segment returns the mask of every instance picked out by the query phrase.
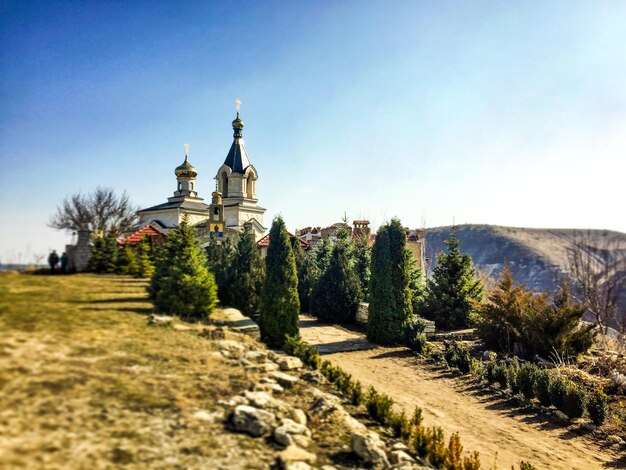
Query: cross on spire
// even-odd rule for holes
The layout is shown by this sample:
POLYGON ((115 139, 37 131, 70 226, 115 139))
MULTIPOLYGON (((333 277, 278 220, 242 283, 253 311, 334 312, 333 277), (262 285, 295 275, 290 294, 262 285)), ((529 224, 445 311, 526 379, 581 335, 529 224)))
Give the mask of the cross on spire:
POLYGON ((240 112, 241 101, 238 97, 235 101, 235 105, 237 113, 238 116, 240 112))
POLYGON ((185 156, 188 157, 189 144, 187 143, 184 144, 185 152, 185 156))

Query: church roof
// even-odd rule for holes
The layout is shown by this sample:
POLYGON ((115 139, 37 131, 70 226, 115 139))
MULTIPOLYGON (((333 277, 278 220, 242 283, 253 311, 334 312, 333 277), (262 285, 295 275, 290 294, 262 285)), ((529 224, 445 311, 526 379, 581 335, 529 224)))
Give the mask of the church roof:
POLYGON ((148 224, 118 242, 121 245, 136 245, 142 242, 142 241, 146 236, 157 237, 161 237, 165 236, 164 232, 156 227, 152 224, 148 224))
POLYGON ((198 211, 209 211, 209 205, 199 201, 192 201, 186 198, 179 201, 168 201, 168 202, 140 210, 139 213, 143 212, 156 211, 179 208, 184 209, 198 211))
MULTIPOLYGON (((270 241, 270 235, 269 233, 257 241, 257 246, 260 248, 265 248, 269 247, 270 241)), ((304 240, 300 237, 295 237, 298 239, 299 243, 303 250, 307 251, 310 247, 310 244, 306 241, 304 240)), ((289 232, 288 231, 289 236, 292 237, 295 236, 289 232)))
POLYGON ((228 154, 224 162, 224 164, 231 168, 232 172, 243 174, 247 168, 251 165, 245 148, 242 136, 242 131, 244 124, 239 116, 239 112, 237 112, 237 118, 233 121, 234 139, 228 154))

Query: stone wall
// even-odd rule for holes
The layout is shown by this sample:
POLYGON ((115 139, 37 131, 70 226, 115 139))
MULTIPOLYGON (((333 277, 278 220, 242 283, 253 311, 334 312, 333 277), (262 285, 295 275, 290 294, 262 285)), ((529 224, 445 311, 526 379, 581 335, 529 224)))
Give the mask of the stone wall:
POLYGON ((91 231, 86 230, 78 231, 77 243, 74 245, 66 245, 66 253, 68 257, 68 272, 79 272, 84 270, 87 266, 91 257, 91 231))

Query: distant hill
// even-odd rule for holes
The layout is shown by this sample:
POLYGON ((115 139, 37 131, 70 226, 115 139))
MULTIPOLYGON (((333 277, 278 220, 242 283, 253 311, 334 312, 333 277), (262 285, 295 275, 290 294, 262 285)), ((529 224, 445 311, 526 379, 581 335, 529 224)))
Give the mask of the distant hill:
MULTIPOLYGON (((471 255, 476 266, 493 280, 499 278, 505 262, 509 264, 515 281, 535 291, 554 292, 559 281, 568 272, 568 262, 567 249, 572 246, 572 241, 576 234, 582 234, 589 239, 589 251, 597 251, 608 246, 612 247, 611 255, 624 261, 626 270, 626 233, 602 230, 550 229, 519 228, 488 225, 458 225, 457 236, 461 242, 462 251, 471 255)), ((449 238, 451 226, 426 229, 426 254, 432 269, 436 262, 437 253, 445 249, 444 241, 449 238)), ((626 290, 621 295, 621 304, 626 307, 626 290)))

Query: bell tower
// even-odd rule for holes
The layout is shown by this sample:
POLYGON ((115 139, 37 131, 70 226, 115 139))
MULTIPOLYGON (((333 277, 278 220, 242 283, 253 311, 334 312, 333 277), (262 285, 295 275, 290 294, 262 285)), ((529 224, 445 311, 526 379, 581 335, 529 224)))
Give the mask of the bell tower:
POLYGON ((258 206, 257 189, 258 172, 250 162, 244 143, 243 134, 244 123, 240 116, 240 108, 241 102, 238 98, 235 102, 236 106, 236 118, 232 121, 233 135, 233 142, 223 164, 219 169, 216 176, 217 184, 217 191, 223 198, 224 221, 227 227, 242 231, 244 223, 251 223, 258 240, 266 230, 263 224, 263 217, 266 209, 258 206))

